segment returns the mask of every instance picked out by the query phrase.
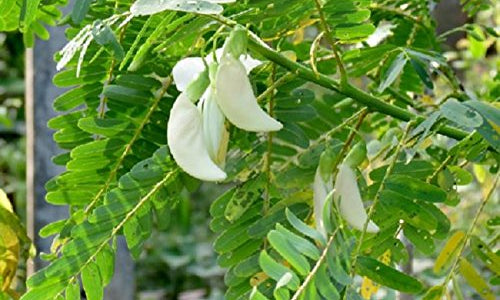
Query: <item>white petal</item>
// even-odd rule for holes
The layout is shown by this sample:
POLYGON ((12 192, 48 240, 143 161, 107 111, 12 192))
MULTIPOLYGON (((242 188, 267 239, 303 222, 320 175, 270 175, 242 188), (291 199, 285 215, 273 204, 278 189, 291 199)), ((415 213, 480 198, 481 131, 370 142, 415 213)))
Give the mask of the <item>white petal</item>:
MULTIPOLYGON (((263 62, 259 60, 255 59, 254 59, 251 55, 248 54, 240 56, 239 60, 241 61, 245 68, 248 75, 254 68, 255 68, 262 64, 263 62)), ((216 48, 215 54, 217 61, 221 61, 224 49, 222 47, 217 49, 216 48)), ((206 57, 207 63, 213 62, 213 55, 211 54, 206 57)))
POLYGON ((320 169, 318 168, 315 175, 313 187, 314 214, 315 221, 317 230, 323 234, 326 238, 326 230, 324 226, 323 217, 323 212, 324 208, 327 198, 328 194, 332 189, 332 184, 330 181, 326 182, 323 179, 320 172, 320 169))
POLYGON ((240 60, 245 67, 247 74, 248 74, 255 68, 262 64, 263 63, 259 60, 255 59, 251 56, 248 54, 247 54, 240 57, 240 60))
POLYGON ((205 70, 205 66, 201 57, 189 57, 179 61, 174 67, 172 71, 174 81, 178 90, 182 92, 186 89, 189 84, 195 79, 196 79, 199 74, 205 70))
POLYGON ((236 127, 249 131, 265 132, 270 131, 276 131, 282 129, 282 124, 268 115, 258 104, 245 69, 242 63, 229 55, 225 55, 221 60, 217 73, 215 86, 217 103, 224 114, 236 127))
POLYGON ((209 155, 204 141, 202 127, 202 117, 198 109, 183 92, 177 99, 171 109, 167 132, 168 144, 171 152, 176 162, 185 172, 196 178, 207 181, 218 181, 226 179, 226 175, 211 159, 209 155))
POLYGON ((213 161, 218 164, 224 162, 218 160, 220 159, 218 156, 222 141, 226 131, 224 124, 225 118, 222 112, 218 106, 214 97, 213 92, 213 88, 209 87, 203 96, 200 102, 202 103, 203 134, 205 143, 209 154, 213 161))
MULTIPOLYGON (((351 168, 344 164, 339 165, 339 171, 335 183, 335 188, 334 199, 336 199, 338 208, 341 215, 346 221, 349 224, 356 229, 363 230, 363 227, 368 217, 364 208, 355 174, 351 168)), ((367 228, 367 232, 375 233, 379 231, 378 226, 370 220, 367 228)))

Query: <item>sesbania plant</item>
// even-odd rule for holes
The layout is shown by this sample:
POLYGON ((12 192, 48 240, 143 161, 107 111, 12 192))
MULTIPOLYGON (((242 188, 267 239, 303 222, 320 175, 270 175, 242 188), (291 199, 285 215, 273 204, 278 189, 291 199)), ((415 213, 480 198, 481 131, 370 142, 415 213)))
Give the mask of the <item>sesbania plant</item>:
MULTIPOLYGON (((54 100, 54 109, 61 113, 47 125, 55 130, 54 139, 65 152, 53 161, 67 170, 46 184, 48 203, 68 206, 70 217, 45 226, 39 235, 53 238, 52 252, 40 254, 51 263, 29 278, 23 300, 79 299, 82 287, 88 300, 103 299, 103 290, 113 276, 116 237, 124 235, 132 255, 137 258, 157 221, 168 215, 182 193, 204 180, 233 185, 212 203, 210 228, 219 235, 214 244, 220 266, 226 268, 226 299, 394 299, 395 293, 414 294, 415 299, 464 299, 473 294, 487 300, 494 299, 500 273, 498 250, 497 184, 500 143, 499 135, 498 84, 476 90, 464 87, 441 50, 444 35, 436 35, 431 1, 309 0, 270 1, 266 0, 136 0, 102 1, 78 0, 70 16, 61 20, 68 25, 68 45, 55 57, 61 70, 53 80, 55 85, 71 89, 54 100), (465 202, 476 211, 466 226, 448 216, 463 205, 458 187, 469 184, 478 191, 465 202), (411 272, 401 266, 412 264, 414 256, 406 250, 411 243, 417 257, 433 261, 433 270, 411 272)), ((452 30, 463 30, 480 40, 499 38, 496 29, 484 25, 472 24, 452 30)), ((467 1, 463 8, 472 13, 488 8, 484 1, 467 1)), ((35 1, 43 11, 45 1, 35 1)))

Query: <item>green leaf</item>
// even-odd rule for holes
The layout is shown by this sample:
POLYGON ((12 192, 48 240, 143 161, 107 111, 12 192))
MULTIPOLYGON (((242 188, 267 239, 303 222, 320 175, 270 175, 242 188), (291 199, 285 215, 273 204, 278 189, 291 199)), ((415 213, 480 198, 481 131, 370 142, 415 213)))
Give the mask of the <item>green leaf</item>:
POLYGON ((108 25, 101 22, 94 23, 92 30, 92 35, 94 39, 99 45, 103 46, 105 50, 113 55, 116 60, 120 61, 124 58, 125 54, 123 48, 120 44, 114 33, 108 25))
POLYGON ((420 61, 414 58, 410 59, 411 64, 418 75, 422 81, 429 89, 433 89, 434 87, 432 79, 430 75, 423 65, 424 64, 420 61))
POLYGON ((95 262, 90 262, 82 271, 81 276, 83 288, 85 291, 88 300, 103 300, 103 286, 101 276, 99 270, 99 268, 95 262))
POLYGON ((307 275, 310 271, 310 265, 306 258, 303 256, 301 254, 283 234, 278 231, 274 230, 268 233, 267 237, 270 243, 277 252, 288 262, 294 267, 300 275, 307 275))
MULTIPOLYGON (((429 176, 433 174, 434 170, 433 166, 430 162, 423 160, 414 160, 407 164, 403 162, 398 162, 394 165, 391 175, 405 175, 410 176, 414 178, 421 179, 425 179, 429 176)), ((370 172, 369 177, 374 181, 381 181, 385 174, 387 169, 387 165, 380 167, 375 169, 370 172)))
POLYGON ((302 254, 314 260, 318 260, 320 256, 319 250, 316 246, 306 239, 299 236, 293 233, 278 223, 276 226, 277 231, 281 233, 293 246, 295 248, 302 254))
POLYGON ((445 289, 444 287, 440 285, 441 286, 435 286, 429 289, 424 295, 422 299, 423 300, 441 300, 443 295, 445 291, 445 289))
POLYGON ((458 253, 461 248, 465 238, 465 233, 462 231, 456 231, 448 240, 447 242, 436 259, 433 269, 434 273, 440 274, 446 269, 451 266, 454 259, 458 254, 458 253))
POLYGON ((150 92, 144 91, 139 90, 123 86, 115 85, 106 85, 102 93, 107 97, 113 100, 123 103, 127 105, 147 105, 151 100, 152 96, 150 92))
POLYGON ((159 13, 166 10, 180 11, 193 13, 200 14, 220 14, 223 10, 222 6, 208 1, 198 0, 137 0, 131 7, 131 12, 135 15, 149 15, 159 13))
POLYGON ((384 207, 386 209, 397 217, 397 219, 402 219, 406 222, 418 228, 421 228, 430 231, 436 230, 437 226, 437 221, 433 214, 420 204, 409 199, 398 193, 396 193, 390 190, 383 190, 380 194, 380 200, 384 207))
POLYGON ((16 0, 0 0, 0 11, 2 11, 2 14, 0 14, 0 32, 4 32, 16 30, 18 28, 20 15, 20 9, 18 5, 16 5, 16 0))
POLYGON ((297 290, 301 282, 295 273, 283 265, 278 263, 264 250, 260 253, 259 260, 259 264, 264 272, 270 277, 276 281, 279 281, 284 275, 284 274, 288 273, 292 274, 292 279, 288 282, 287 286, 292 290, 297 290))
POLYGON ((357 265, 356 268, 359 275, 364 276, 380 284, 402 292, 414 294, 419 293, 423 288, 422 283, 415 279, 372 258, 364 256, 360 256, 357 261, 357 265))
POLYGON ((470 246, 473 252, 476 257, 483 261, 483 262, 487 267, 498 275, 500 275, 500 257, 498 253, 493 252, 487 244, 483 242, 480 238, 476 236, 472 236, 470 239, 470 246))
POLYGON ((107 76, 107 72, 104 66, 91 66, 82 68, 79 77, 76 76, 76 69, 70 69, 57 73, 53 78, 53 83, 58 87, 67 87, 77 85, 81 85, 87 83, 94 83, 103 80, 107 76))
POLYGON ((490 300, 495 300, 496 298, 493 292, 486 282, 481 276, 474 268, 465 258, 461 258, 459 262, 459 271, 462 276, 467 282, 470 286, 474 288, 483 299, 490 300))
POLYGON ((429 255, 433 253, 435 249, 435 246, 433 241, 432 236, 429 232, 425 230, 420 228, 416 228, 408 224, 404 224, 404 235, 415 245, 418 250, 427 255, 429 255))
POLYGON ((334 37, 347 42, 353 42, 363 40, 374 32, 376 28, 371 24, 360 24, 358 25, 342 27, 340 26, 334 28, 332 33, 334 37))
POLYGON ((64 226, 66 222, 66 221, 64 218, 63 220, 59 220, 48 224, 46 225, 41 229, 40 228, 39 235, 43 238, 45 238, 55 234, 59 233, 64 226))
POLYGON ((93 0, 78 0, 80 1, 76 1, 73 7, 71 14, 71 18, 74 24, 80 24, 83 20, 87 14, 88 11, 93 0))
POLYGON ((98 253, 95 260, 99 270, 102 280, 104 286, 108 285, 111 281, 114 273, 115 265, 115 257, 114 252, 111 247, 112 246, 107 245, 98 253))
POLYGON ((490 121, 498 127, 499 125, 500 127, 500 111, 497 107, 492 104, 486 102, 473 100, 471 100, 463 103, 463 104, 472 108, 482 115, 485 118, 489 121, 490 121))
POLYGON ((67 111, 84 104, 86 100, 93 99, 98 99, 99 95, 102 90, 102 84, 92 84, 90 85, 84 85, 66 92, 55 99, 53 103, 54 110, 59 111, 67 111))
POLYGON ((81 299, 80 292, 80 286, 78 282, 71 282, 73 283, 69 283, 67 287, 66 286, 65 295, 67 300, 79 300, 81 299))
POLYGON ((345 163, 353 169, 357 168, 366 158, 367 154, 366 143, 362 140, 352 147, 352 148, 349 152, 344 160, 344 164, 345 163))
POLYGON ((435 202, 444 202, 447 197, 446 192, 439 188, 433 185, 417 179, 410 176, 404 175, 391 175, 387 180, 385 184, 386 188, 390 190, 398 193, 410 199, 415 199, 420 201, 435 202))
POLYGON ((391 64, 385 73, 378 88, 378 92, 382 92, 388 87, 395 81, 402 71, 407 61, 407 58, 404 52, 400 52, 392 61, 391 64))
POLYGON ((456 99, 450 98, 439 108, 443 116, 449 120, 459 125, 471 128, 475 128, 481 126, 483 123, 483 119, 481 115, 474 110, 459 102, 456 99))
POLYGON ((466 185, 470 184, 473 180, 473 177, 471 173, 470 173, 466 170, 458 166, 448 166, 447 168, 449 169, 455 178, 455 183, 458 185, 466 185))
POLYGON ((309 226, 302 221, 294 214, 287 208, 286 208, 285 212, 287 219, 292 226, 298 231, 307 236, 315 240, 320 241, 323 245, 327 244, 323 236, 320 232, 309 226))
POLYGON ((263 190, 263 177, 259 177, 248 180, 245 184, 240 187, 238 187, 225 208, 224 215, 228 221, 233 222, 242 216, 252 205, 256 200, 260 198, 263 190))
POLYGON ((270 300, 260 292, 257 288, 257 286, 254 286, 250 295, 249 300, 270 300))
POLYGON ((36 18, 36 14, 41 0, 23 0, 21 10, 20 22, 22 30, 26 31, 29 26, 31 26, 31 25, 36 18))
POLYGON ((322 264, 319 268, 315 276, 315 284, 319 292, 325 299, 336 300, 340 299, 340 297, 339 293, 336 288, 333 284, 327 272, 326 264, 322 264))
POLYGON ((53 299, 63 290, 67 287, 68 283, 69 282, 61 280, 63 281, 58 281, 52 282, 42 286, 35 288, 30 288, 27 293, 22 295, 21 300, 30 300, 53 299))

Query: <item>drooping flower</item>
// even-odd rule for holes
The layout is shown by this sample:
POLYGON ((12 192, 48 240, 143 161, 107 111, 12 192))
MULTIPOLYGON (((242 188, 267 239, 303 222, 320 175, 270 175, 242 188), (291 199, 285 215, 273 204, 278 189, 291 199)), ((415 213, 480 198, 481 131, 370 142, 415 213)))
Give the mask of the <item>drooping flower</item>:
MULTIPOLYGON (((346 221, 350 225, 356 229, 363 230, 364 225, 368 217, 364 207, 354 171, 348 165, 343 163, 339 166, 334 188, 334 199, 340 214, 346 221)), ((378 232, 379 230, 378 226, 370 220, 367 227, 367 232, 374 233, 378 232)))
POLYGON ((228 133, 224 124, 226 118, 236 126, 244 130, 264 132, 278 130, 283 126, 264 112, 258 104, 249 81, 248 72, 262 63, 247 55, 241 55, 246 49, 246 42, 242 42, 241 28, 232 32, 224 47, 210 54, 204 60, 200 57, 192 57, 181 60, 173 67, 173 78, 178 90, 182 92, 171 111, 168 126, 168 142, 175 160, 179 166, 192 176, 207 181, 219 181, 225 179, 226 175, 222 170, 225 162, 225 158, 228 142, 228 133), (173 133, 174 130, 184 130, 191 135, 173 133), (183 124, 177 122, 192 123, 191 125, 183 124), (186 114, 182 118, 176 114, 186 114), (199 99, 198 107, 194 104, 199 99), (206 161, 207 155, 211 163, 206 161), (200 159, 194 159, 198 154, 200 159), (190 142, 194 137, 196 141, 190 142))
MULTIPOLYGON (((338 168, 338 173, 335 179, 335 185, 332 184, 332 169, 335 163, 335 159, 336 155, 333 150, 328 148, 321 154, 319 164, 316 171, 313 185, 314 215, 317 230, 326 236, 326 231, 323 220, 323 213, 325 204, 333 189, 333 198, 339 213, 344 220, 355 229, 362 230, 365 223, 368 217, 364 208, 353 168, 353 166, 360 162, 360 157, 364 157, 360 148, 365 144, 359 144, 362 146, 355 146, 344 161, 338 168)), ((373 233, 379 230, 376 224, 369 220, 367 231, 373 233)))

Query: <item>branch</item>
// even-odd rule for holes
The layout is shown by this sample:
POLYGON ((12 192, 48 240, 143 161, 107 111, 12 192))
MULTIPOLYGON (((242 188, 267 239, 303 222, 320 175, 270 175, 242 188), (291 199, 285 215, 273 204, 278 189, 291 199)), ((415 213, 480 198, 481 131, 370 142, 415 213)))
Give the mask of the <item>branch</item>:
MULTIPOLYGON (((309 68, 301 64, 292 61, 269 47, 261 41, 254 34, 250 32, 249 47, 254 51, 260 54, 269 60, 281 66, 304 79, 331 90, 336 91, 366 106, 371 110, 386 114, 403 121, 409 121, 413 119, 423 119, 423 117, 410 112, 406 110, 383 101, 350 84, 346 84, 342 86, 335 80, 323 74, 317 74, 309 68)), ((443 126, 438 131, 439 133, 458 140, 465 138, 469 133, 463 130, 450 126, 443 126)), ((221 21, 232 26, 232 22, 228 23, 225 19, 221 21)))

